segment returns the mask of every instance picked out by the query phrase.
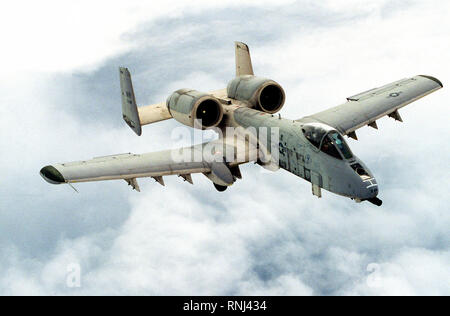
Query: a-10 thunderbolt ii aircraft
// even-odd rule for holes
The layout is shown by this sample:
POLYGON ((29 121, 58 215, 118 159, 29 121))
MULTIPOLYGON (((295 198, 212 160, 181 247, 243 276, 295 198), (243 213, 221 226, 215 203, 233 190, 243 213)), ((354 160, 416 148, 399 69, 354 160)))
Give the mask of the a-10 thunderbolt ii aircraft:
POLYGON ((434 77, 422 75, 400 80, 347 98, 347 102, 324 111, 295 120, 282 118, 276 114, 285 103, 285 93, 282 87, 274 81, 254 75, 248 45, 236 41, 235 47, 236 77, 229 82, 226 89, 203 93, 192 89, 177 90, 163 103, 147 106, 137 107, 129 70, 125 68, 120 68, 123 119, 138 136, 142 134, 141 126, 172 118, 187 126, 202 129, 215 129, 219 134, 219 139, 178 149, 142 154, 120 154, 76 162, 56 164, 42 168, 40 174, 48 182, 54 184, 123 179, 136 190, 140 191, 136 178, 151 177, 164 186, 163 176, 177 175, 192 184, 192 173, 202 173, 211 180, 218 191, 223 191, 237 180, 242 178, 239 164, 254 162, 270 170, 276 170, 280 167, 312 183, 312 193, 320 198, 322 189, 350 198, 358 202, 367 201, 379 206, 383 203, 377 196, 379 192, 377 183, 372 173, 362 161, 352 152, 344 139, 344 135, 357 139, 355 131, 364 126, 377 127, 376 120, 384 116, 388 116, 398 121, 402 121, 398 111, 402 107, 443 87, 442 83, 434 77))

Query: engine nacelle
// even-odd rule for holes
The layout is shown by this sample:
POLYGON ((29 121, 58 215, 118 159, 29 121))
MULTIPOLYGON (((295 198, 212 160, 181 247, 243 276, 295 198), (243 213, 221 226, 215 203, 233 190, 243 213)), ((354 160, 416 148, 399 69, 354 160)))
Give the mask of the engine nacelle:
POLYGON ((283 107, 285 100, 285 94, 283 89, 279 84, 272 80, 250 75, 238 76, 230 82, 227 87, 227 94, 229 98, 249 103, 254 108, 267 113, 276 113, 283 107))
POLYGON ((217 126, 222 121, 223 115, 223 108, 221 103, 212 95, 194 90, 186 89, 181 89, 174 92, 167 100, 166 105, 172 117, 181 123, 189 126, 198 128, 205 129, 217 126), (199 123, 195 123, 197 119, 199 123))

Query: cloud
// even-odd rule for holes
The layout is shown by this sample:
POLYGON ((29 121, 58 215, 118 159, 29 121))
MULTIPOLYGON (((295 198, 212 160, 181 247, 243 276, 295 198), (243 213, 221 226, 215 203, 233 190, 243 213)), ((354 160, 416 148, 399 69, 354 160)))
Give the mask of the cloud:
POLYGON ((441 295, 448 292, 448 283, 450 279, 448 268, 450 261, 450 255, 449 251, 431 251, 424 249, 404 249, 390 261, 379 264, 372 264, 369 269, 370 273, 368 277, 360 282, 349 292, 344 294, 363 295, 441 295))
MULTIPOLYGON (((0 253, 0 293, 5 294, 241 294, 253 295, 388 294, 437 295, 448 294, 448 228, 450 220, 445 201, 449 183, 445 175, 449 153, 444 137, 448 132, 445 102, 449 93, 444 89, 402 110, 404 125, 385 119, 379 121, 380 130, 361 129, 358 134, 361 141, 349 141, 354 152, 368 164, 380 182, 383 207, 355 203, 327 192, 321 200, 311 196, 310 185, 287 172, 261 173, 256 165, 242 167, 244 178, 223 194, 217 193, 205 177, 195 174, 193 187, 175 177, 167 177, 165 188, 146 179, 140 180, 142 194, 132 193, 123 181, 77 185, 81 193, 77 196, 66 186, 49 186, 36 174, 44 164, 123 152, 146 152, 168 147, 172 141, 167 130, 178 124, 168 121, 145 127, 143 137, 137 138, 121 121, 118 100, 117 65, 128 65, 132 72, 139 103, 160 102, 169 93, 182 86, 203 90, 221 88, 233 74, 233 39, 250 43, 255 71, 278 80, 285 88, 288 99, 282 114, 286 117, 298 118, 343 102, 347 96, 407 76, 422 73, 437 76, 446 84, 450 67, 444 52, 449 50, 445 25, 449 24, 447 4, 403 2, 403 7, 393 6, 391 2, 367 2, 365 6, 353 2, 343 5, 306 1, 288 5, 271 4, 265 7, 252 3, 240 10, 237 1, 222 5, 197 3, 183 13, 184 5, 162 6, 155 12, 137 3, 125 7, 117 2, 71 7, 48 2, 42 4, 43 15, 26 15, 21 25, 18 20, 4 19, 18 27, 16 33, 8 35, 16 53, 2 52, 6 73, 16 73, 2 78, 0 117, 1 174, 0 253), (70 288, 66 286, 67 266, 74 263, 81 265, 81 288, 70 288)), ((10 17, 19 9, 12 7, 10 17)))
MULTIPOLYGON (((129 41, 130 34, 142 23, 159 18, 176 18, 183 14, 191 12, 204 12, 212 8, 225 8, 238 6, 241 2, 233 0, 222 2, 218 4, 200 0, 192 1, 188 4, 178 0, 170 0, 162 2, 132 0, 125 3, 117 0, 111 1, 98 1, 94 2, 83 0, 76 3, 67 1, 44 0, 39 3, 23 0, 7 4, 0 15, 0 34, 8 47, 0 52, 0 59, 9 61, 4 66, 3 71, 11 75, 19 71, 58 72, 70 71, 74 69, 93 70, 103 61, 119 53, 125 53, 134 47, 133 43, 129 41)), ((263 5, 270 6, 279 6, 287 1, 248 1, 247 6, 263 5)))

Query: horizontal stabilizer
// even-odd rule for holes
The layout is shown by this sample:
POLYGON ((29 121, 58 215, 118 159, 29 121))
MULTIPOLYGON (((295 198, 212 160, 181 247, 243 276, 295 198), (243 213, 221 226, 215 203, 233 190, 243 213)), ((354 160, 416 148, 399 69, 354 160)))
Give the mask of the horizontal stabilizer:
POLYGON ((165 120, 172 118, 172 117, 166 106, 165 102, 163 103, 156 104, 152 105, 144 106, 138 108, 138 112, 141 125, 145 125, 165 120))

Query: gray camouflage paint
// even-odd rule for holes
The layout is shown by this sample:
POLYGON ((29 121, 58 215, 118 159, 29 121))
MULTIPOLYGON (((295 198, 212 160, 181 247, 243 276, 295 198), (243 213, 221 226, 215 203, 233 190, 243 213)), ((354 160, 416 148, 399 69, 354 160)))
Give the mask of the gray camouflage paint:
MULTIPOLYGON (((337 194, 360 200, 366 200, 376 196, 378 192, 373 185, 377 183, 372 175, 370 184, 366 183, 368 179, 363 179, 352 169, 351 165, 359 162, 371 176, 371 172, 364 165, 361 160, 354 156, 350 159, 346 160, 339 160, 321 151, 310 143, 305 137, 301 131, 302 127, 308 123, 301 119, 296 121, 280 118, 276 116, 268 114, 263 114, 259 111, 246 108, 240 108, 234 111, 234 119, 238 125, 245 127, 256 127, 279 128, 280 137, 277 148, 279 149, 279 166, 284 169, 302 178, 316 186, 337 194)), ((314 192, 314 194, 320 196, 320 190, 314 192)), ((328 127, 328 132, 334 131, 335 129, 328 127)), ((273 148, 269 141, 267 148, 273 148)))
MULTIPOLYGON (((400 120, 398 109, 443 87, 441 81, 429 76, 417 76, 409 79, 405 79, 349 97, 348 102, 325 111, 297 120, 290 120, 254 109, 262 85, 276 83, 271 80, 253 76, 253 71, 247 45, 237 42, 235 46, 236 52, 236 71, 237 77, 230 82, 227 91, 221 90, 209 94, 221 102, 223 109, 223 119, 220 126, 223 130, 228 127, 258 128, 263 127, 270 131, 276 128, 279 133, 279 139, 275 140, 270 137, 266 146, 270 154, 271 147, 278 151, 279 165, 278 166, 312 183, 312 193, 320 198, 322 189, 359 201, 368 200, 380 206, 382 201, 372 200, 378 195, 378 185, 370 170, 354 155, 348 159, 337 159, 322 151, 308 140, 302 131, 303 127, 318 126, 327 133, 336 132, 356 138, 355 130, 366 125, 376 127, 376 120, 386 115, 400 120), (355 163, 365 171, 364 177, 356 172, 355 163)), ((217 186, 229 186, 240 177, 239 164, 256 160, 259 164, 264 165, 260 160, 252 158, 250 151, 259 150, 249 146, 244 160, 212 161, 173 161, 173 151, 169 150, 139 155, 129 154, 97 158, 87 161, 60 164, 44 167, 41 171, 42 178, 51 183, 65 183, 119 179, 124 179, 131 185, 137 177, 153 177, 163 185, 161 176, 177 174, 185 178, 192 173, 203 173, 217 186)), ((131 78, 126 70, 128 83, 124 84, 123 69, 121 67, 121 82, 124 119, 136 133, 140 134, 139 114, 134 99, 134 93, 124 94, 124 89, 132 90, 131 78)), ((215 151, 224 156, 227 152, 236 150, 234 143, 230 143, 225 133, 224 138, 212 142, 179 149, 189 156, 204 155, 205 148, 212 144, 215 151)), ((207 94, 196 92, 186 101, 186 108, 180 109, 172 116, 182 123, 192 127, 189 109, 207 94)), ((166 119, 171 116, 155 114, 155 121, 166 119)), ((187 90, 178 90, 181 97, 187 90)), ((146 107, 150 112, 152 107, 146 107)), ((172 102, 169 97, 168 104, 172 102)))

